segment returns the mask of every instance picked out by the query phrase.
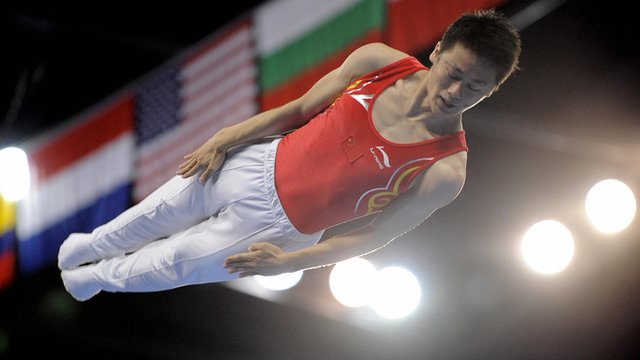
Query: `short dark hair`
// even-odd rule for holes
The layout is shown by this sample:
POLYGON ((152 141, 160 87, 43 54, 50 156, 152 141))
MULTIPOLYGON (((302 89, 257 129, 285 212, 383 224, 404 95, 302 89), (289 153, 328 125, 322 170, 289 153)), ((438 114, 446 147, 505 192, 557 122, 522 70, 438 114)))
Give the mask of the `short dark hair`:
POLYGON ((509 23, 505 17, 494 9, 486 9, 463 14, 448 27, 442 39, 440 46, 440 51, 444 51, 453 47, 456 43, 460 43, 468 49, 495 65, 497 73, 496 85, 502 84, 518 67, 521 50, 521 42, 518 30, 509 23))

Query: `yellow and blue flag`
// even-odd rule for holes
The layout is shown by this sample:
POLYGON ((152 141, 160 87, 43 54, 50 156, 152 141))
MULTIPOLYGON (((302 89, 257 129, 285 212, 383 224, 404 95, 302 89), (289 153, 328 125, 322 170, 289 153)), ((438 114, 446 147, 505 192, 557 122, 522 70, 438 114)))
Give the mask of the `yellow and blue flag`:
POLYGON ((13 282, 15 275, 16 264, 15 245, 16 236, 15 235, 15 206, 13 203, 6 201, 0 195, 0 290, 8 288, 13 282))

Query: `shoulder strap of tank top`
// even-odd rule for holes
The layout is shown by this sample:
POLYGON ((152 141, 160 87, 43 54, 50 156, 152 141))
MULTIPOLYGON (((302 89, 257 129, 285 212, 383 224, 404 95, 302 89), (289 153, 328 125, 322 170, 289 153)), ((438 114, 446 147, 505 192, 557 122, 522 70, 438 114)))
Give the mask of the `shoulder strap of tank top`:
POLYGON ((375 78, 377 81, 392 82, 408 74, 421 70, 429 70, 426 66, 421 63, 413 56, 409 56, 393 62, 381 68, 359 77, 353 83, 367 80, 371 80, 375 78))
POLYGON ((411 174, 405 183, 408 186, 419 175, 428 169, 432 165, 439 160, 450 155, 463 151, 468 151, 468 147, 466 142, 465 133, 463 130, 450 135, 445 136, 437 139, 437 141, 429 144, 430 145, 434 145, 438 147, 437 155, 430 160, 426 160, 419 165, 419 169, 411 174))

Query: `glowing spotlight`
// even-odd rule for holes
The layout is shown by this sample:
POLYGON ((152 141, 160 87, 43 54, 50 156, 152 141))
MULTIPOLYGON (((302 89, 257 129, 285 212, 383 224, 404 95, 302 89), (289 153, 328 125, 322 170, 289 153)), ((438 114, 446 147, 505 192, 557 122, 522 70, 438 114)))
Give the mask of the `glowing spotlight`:
POLYGON ((27 157, 26 153, 21 149, 14 147, 8 147, 0 150, 0 181, 0 194, 6 201, 18 201, 24 198, 28 195, 30 187, 30 175, 27 157))
POLYGON ((343 305, 349 307, 362 307, 368 305, 372 296, 373 287, 375 283, 377 272, 376 268, 367 260, 360 258, 353 258, 336 264, 331 271, 329 282, 331 291, 335 298, 343 305))
POLYGON ((522 255, 526 263, 535 271, 545 274, 553 274, 565 269, 568 265, 573 257, 574 251, 574 241, 571 232, 560 222, 553 220, 544 220, 535 224, 527 231, 522 240, 521 245, 521 249, 522 255))
POLYGON ((421 287, 416 277, 409 271, 403 268, 397 267, 388 267, 378 271, 376 290, 371 302, 371 306, 376 313, 381 316, 388 319, 397 319, 405 317, 414 311, 417 307, 421 298, 421 287))
POLYGON ((636 200, 634 194, 627 185, 620 181, 612 179, 608 179, 595 184, 588 193, 586 198, 585 205, 587 215, 594 226, 600 231, 607 234, 615 233, 623 230, 630 225, 634 218, 636 211, 636 200))
POLYGON ((291 273, 285 273, 273 276, 265 276, 257 275, 253 277, 261 286, 270 290, 279 291, 286 290, 295 286, 301 279, 303 271, 299 271, 291 273))

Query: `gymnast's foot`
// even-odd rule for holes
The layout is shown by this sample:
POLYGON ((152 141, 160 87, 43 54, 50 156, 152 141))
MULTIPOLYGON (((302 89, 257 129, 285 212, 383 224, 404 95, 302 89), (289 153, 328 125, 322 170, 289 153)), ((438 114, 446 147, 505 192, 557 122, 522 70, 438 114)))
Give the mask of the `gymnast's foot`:
POLYGON ((91 238, 91 234, 81 233, 73 233, 61 244, 58 255, 58 267, 62 270, 66 270, 74 268, 83 264, 93 262, 100 259, 90 245, 91 238))
POLYGON ((86 266, 81 266, 68 270, 62 270, 61 276, 64 286, 68 293, 78 301, 85 301, 98 294, 101 290, 100 286, 98 285, 93 276, 92 271, 95 265, 84 265, 86 266))

